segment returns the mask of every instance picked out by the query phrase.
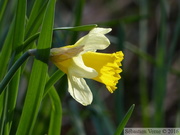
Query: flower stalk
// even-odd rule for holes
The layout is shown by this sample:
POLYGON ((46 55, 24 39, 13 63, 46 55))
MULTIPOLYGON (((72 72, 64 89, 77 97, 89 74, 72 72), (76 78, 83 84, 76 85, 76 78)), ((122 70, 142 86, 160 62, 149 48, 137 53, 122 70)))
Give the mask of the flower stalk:
POLYGON ((7 85, 13 77, 16 72, 22 64, 26 61, 29 56, 34 56, 36 52, 36 49, 31 49, 29 50, 22 55, 14 64, 10 69, 3 79, 0 83, 0 95, 6 87, 7 85))

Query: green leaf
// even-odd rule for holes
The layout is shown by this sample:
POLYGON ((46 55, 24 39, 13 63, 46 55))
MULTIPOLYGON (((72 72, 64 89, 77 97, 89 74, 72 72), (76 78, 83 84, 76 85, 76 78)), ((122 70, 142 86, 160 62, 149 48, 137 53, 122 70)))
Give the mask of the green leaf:
POLYGON ((164 126, 165 122, 165 121, 164 102, 166 97, 166 92, 167 86, 166 88, 167 80, 167 72, 168 74, 167 60, 166 58, 167 54, 166 50, 168 49, 167 46, 168 31, 167 20, 168 13, 166 9, 166 7, 168 4, 168 2, 163 0, 160 0, 160 7, 161 11, 160 22, 160 28, 159 32, 157 45, 156 50, 156 64, 157 62, 154 72, 153 81, 153 98, 154 108, 155 112, 154 113, 153 126, 157 127, 161 127, 164 126))
MULTIPOLYGON (((4 99, 4 106, 3 111, 4 115, 2 116, 6 117, 2 123, 3 123, 1 129, 1 134, 9 134, 10 131, 13 118, 13 116, 15 108, 18 91, 19 84, 20 78, 20 73, 21 69, 17 69, 16 73, 10 83, 8 89, 6 89, 5 94, 6 95, 4 99)), ((14 51, 18 50, 20 45, 23 43, 24 37, 25 16, 26 12, 26 0, 18 0, 18 1, 15 14, 15 24, 13 30, 13 40, 11 48, 12 48, 7 56, 10 55, 11 51, 14 51)), ((21 55, 21 53, 17 54, 14 52, 14 56, 11 60, 12 65, 21 55)), ((11 38, 10 41, 8 42, 11 42, 11 38)), ((8 65, 11 66, 11 64, 8 65)))
POLYGON ((14 64, 7 73, 3 79, 0 83, 0 95, 6 87, 7 85, 13 77, 16 72, 17 72, 19 68, 26 60, 30 55, 30 54, 31 53, 27 52, 23 54, 14 64))
MULTIPOLYGON (((75 12, 74 17, 74 24, 72 25, 77 26, 81 25, 82 15, 85 2, 85 0, 77 0, 76 4, 75 7, 76 5, 75 9, 74 14, 75 12)), ((76 41, 78 37, 78 32, 73 32, 71 36, 71 43, 77 42, 76 41)))
POLYGON ((97 24, 91 24, 87 25, 84 25, 72 27, 62 27, 56 28, 53 30, 64 30, 77 31, 89 31, 94 28, 97 27, 97 24))
POLYGON ((8 65, 12 51, 12 42, 14 26, 14 21, 13 21, 10 27, 9 31, 7 35, 1 51, 0 54, 0 66, 1 64, 0 69, 1 73, 0 76, 0 80, 2 79, 6 72, 8 67, 8 65))
POLYGON ((60 70, 58 69, 50 78, 47 82, 45 87, 44 94, 44 98, 45 96, 48 92, 48 91, 60 78, 65 74, 60 70))
POLYGON ((58 93, 57 94, 56 90, 53 85, 54 85, 55 82, 61 78, 64 74, 62 71, 59 70, 53 74, 51 78, 49 78, 48 74, 47 76, 48 80, 45 87, 44 98, 47 92, 49 96, 50 96, 52 109, 51 110, 51 114, 50 125, 48 133, 50 135, 59 135, 61 130, 62 113, 62 108, 60 99, 58 93))
POLYGON ((0 3, 3 5, 0 5, 0 24, 4 15, 5 10, 8 2, 8 0, 4 0, 4 1, 0 3))
POLYGON ((177 43, 179 38, 180 32, 180 2, 178 2, 178 8, 179 6, 178 10, 178 14, 176 24, 174 30, 175 30, 173 34, 172 39, 169 50, 167 54, 168 56, 167 55, 168 63, 168 68, 172 67, 171 66, 171 65, 175 51, 176 47, 177 47, 178 43, 177 43))
POLYGON ((44 13, 46 9, 48 2, 48 0, 35 0, 35 2, 31 11, 31 12, 28 22, 27 21, 26 31, 25 36, 26 34, 26 39, 30 36, 36 33, 37 33, 37 32, 39 29, 42 23, 43 17, 44 17, 44 13))
POLYGON ((85 131, 83 121, 81 120, 79 108, 78 108, 76 103, 74 102, 69 102, 69 106, 71 107, 69 107, 71 114, 71 116, 72 120, 71 118, 73 126, 76 130, 76 133, 75 134, 81 135, 85 135, 85 131))
POLYGON ((94 105, 90 106, 93 112, 94 112, 92 116, 93 120, 92 118, 93 121, 92 121, 95 126, 95 128, 98 134, 101 135, 107 134, 112 135, 114 133, 115 129, 115 127, 112 121, 110 114, 112 112, 109 112, 107 107, 105 103, 99 94, 97 90, 97 89, 101 89, 100 87, 93 84, 92 81, 88 81, 90 87, 91 85, 91 89, 93 93, 93 104, 94 105))
POLYGON ((48 3, 46 11, 44 17, 42 27, 39 38, 37 48, 37 57, 42 60, 43 60, 43 62, 35 59, 34 62, 30 79, 24 105, 22 113, 16 135, 28 135, 32 134, 32 133, 35 123, 42 99, 46 82, 46 76, 48 68, 47 64, 44 62, 47 62, 49 57, 49 52, 52 40, 53 25, 54 21, 55 5, 56 0, 50 0, 48 3))
POLYGON ((48 93, 50 97, 52 106, 51 114, 50 125, 48 133, 50 135, 60 135, 61 129, 62 113, 62 108, 60 99, 57 92, 56 91, 54 87, 51 87, 49 92, 48 93))
POLYGON ((116 130, 117 131, 113 134, 116 135, 120 135, 122 132, 130 117, 134 109, 135 105, 133 104, 130 108, 121 122, 116 130))
MULTIPOLYGON (((53 29, 53 31, 62 30, 77 31, 89 31, 94 28, 98 26, 95 24, 91 24, 89 25, 85 25, 74 27, 61 27, 53 29)), ((22 51, 28 48, 30 44, 34 42, 34 41, 38 39, 40 33, 39 32, 31 36, 27 39, 25 41, 22 45, 22 50, 20 51, 22 51)))
POLYGON ((137 47, 134 45, 127 42, 125 44, 125 48, 129 50, 137 55, 147 61, 151 63, 152 64, 156 65, 156 62, 153 57, 142 50, 141 50, 137 47))
POLYGON ((17 10, 16 12, 15 27, 14 31, 13 44, 13 50, 18 49, 19 46, 23 43, 24 39, 24 37, 25 29, 21 29, 25 27, 25 18, 26 14, 25 16, 26 12, 26 0, 18 0, 17 10))
MULTIPOLYGON (((139 83, 140 97, 142 113, 142 117, 143 125, 147 127, 151 126, 150 125, 150 121, 149 114, 146 109, 148 105, 148 82, 147 77, 146 75, 148 74, 147 67, 147 61, 141 58, 139 58, 139 83)), ((147 53, 148 39, 148 20, 146 19, 142 20, 140 20, 139 25, 139 47, 143 52, 147 53)), ((140 13, 142 16, 148 14, 148 4, 147 0, 140 0, 139 3, 140 13)))

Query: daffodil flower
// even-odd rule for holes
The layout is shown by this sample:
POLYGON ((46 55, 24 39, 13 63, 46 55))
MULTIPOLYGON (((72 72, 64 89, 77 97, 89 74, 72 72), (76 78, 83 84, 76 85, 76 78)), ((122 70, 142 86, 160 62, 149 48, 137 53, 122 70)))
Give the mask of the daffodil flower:
POLYGON ((100 50, 106 49, 110 44, 110 40, 109 42, 108 38, 104 35, 110 32, 112 30, 109 28, 93 28, 88 34, 81 38, 73 45, 69 45, 64 47, 56 48, 51 49, 50 56, 51 61, 61 70, 67 74, 68 82, 68 90, 72 97, 77 101, 83 105, 87 105, 91 104, 93 98, 92 93, 84 78, 92 79, 102 83, 105 84, 107 89, 112 93, 117 88, 116 85, 121 77, 119 74, 123 70, 120 68, 121 64, 120 62, 123 60, 123 54, 121 51, 114 53, 110 54, 104 53, 99 53, 95 51, 100 50))

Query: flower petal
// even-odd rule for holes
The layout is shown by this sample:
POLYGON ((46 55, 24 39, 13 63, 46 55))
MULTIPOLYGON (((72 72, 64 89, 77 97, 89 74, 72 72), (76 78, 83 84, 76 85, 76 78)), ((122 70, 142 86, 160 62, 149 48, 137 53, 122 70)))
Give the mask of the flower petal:
POLYGON ((91 51, 102 50, 106 48, 110 45, 110 41, 109 40, 104 34, 105 34, 111 31, 111 29, 110 28, 104 29, 106 28, 95 28, 89 32, 90 33, 85 36, 79 39, 75 44, 75 46, 80 46, 84 45, 84 48, 83 48, 85 52, 87 51, 91 51))
POLYGON ((92 91, 91 93, 90 89, 86 83, 86 81, 82 78, 78 78, 74 76, 70 75, 68 75, 68 90, 71 96, 78 102, 85 106, 91 104, 93 98, 92 91))
POLYGON ((98 74, 93 68, 85 66, 83 60, 82 61, 82 56, 80 55, 76 57, 74 57, 72 58, 72 62, 68 69, 69 74, 72 74, 70 75, 75 76, 81 78, 93 78, 97 76, 98 74))
POLYGON ((97 34, 95 33, 102 34, 107 34, 108 33, 113 29, 109 28, 95 28, 93 29, 88 33, 93 34, 97 34))

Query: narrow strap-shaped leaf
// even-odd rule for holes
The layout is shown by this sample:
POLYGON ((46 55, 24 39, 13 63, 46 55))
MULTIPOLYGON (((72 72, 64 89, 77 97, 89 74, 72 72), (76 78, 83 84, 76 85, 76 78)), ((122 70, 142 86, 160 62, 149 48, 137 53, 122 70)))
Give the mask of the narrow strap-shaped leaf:
POLYGON ((147 61, 151 63, 152 64, 156 65, 156 61, 155 60, 152 56, 145 52, 136 47, 136 46, 129 43, 125 43, 125 48, 129 50, 137 55, 147 61))
POLYGON ((81 120, 79 108, 78 109, 77 104, 74 103, 76 102, 69 102, 69 106, 71 107, 69 107, 71 114, 72 122, 73 126, 76 130, 76 134, 79 135, 85 135, 85 131, 83 123, 83 121, 81 120))
MULTIPOLYGON (((75 17, 74 20, 74 26, 78 26, 81 25, 82 15, 85 2, 85 0, 78 0, 76 4, 76 8, 74 12, 75 13, 74 16, 75 17)), ((78 37, 78 33, 77 32, 73 32, 72 37, 71 35, 72 39, 71 37, 71 43, 75 43, 75 41, 76 41, 78 37)))
MULTIPOLYGON (((124 96, 125 91, 124 84, 124 78, 122 75, 121 81, 118 82, 117 87, 118 89, 115 91, 114 96, 115 97, 114 102, 115 105, 114 110, 115 114, 117 117, 116 116, 116 121, 114 122, 118 123, 122 120, 124 113, 125 115, 124 109, 125 111, 124 102, 125 102, 124 100, 125 94, 124 96)), ((125 28, 123 24, 120 24, 118 27, 118 31, 117 36, 118 34, 117 41, 118 41, 117 44, 117 50, 121 50, 124 51, 125 34, 125 28)), ((123 63, 122 66, 124 65, 123 63)), ((123 70, 123 67, 122 68, 123 70)))
POLYGON ((169 50, 167 54, 169 55, 167 55, 168 63, 168 67, 169 69, 173 58, 173 56, 175 49, 178 44, 178 42, 177 44, 180 34, 180 1, 178 1, 178 8, 179 6, 178 11, 177 22, 176 23, 175 30, 172 41, 171 42, 169 50))
MULTIPOLYGON (((17 132, 16 134, 19 135, 31 135, 33 130, 34 126, 37 116, 44 91, 46 80, 47 69, 47 64, 39 60, 34 60, 34 62, 30 79, 28 89, 26 96, 24 105, 17 132)), ((39 38, 38 43, 37 49, 38 49, 37 53, 38 58, 46 62, 48 60, 49 56, 49 51, 52 40, 53 25, 54 19, 55 4, 55 0, 50 0, 48 3, 47 7, 43 21, 42 27, 39 38)))
POLYGON ((50 125, 48 133, 50 135, 60 135, 61 129, 62 113, 62 108, 60 99, 57 92, 56 91, 54 87, 51 87, 48 93, 50 97, 52 106, 51 114, 50 125))
MULTIPOLYGON (((142 117, 143 125, 147 127, 151 125, 150 124, 149 114, 146 109, 146 108, 148 105, 148 94, 147 75, 147 61, 141 58, 139 58, 139 81, 140 97, 142 113, 142 117)), ((139 46, 140 50, 141 50, 146 53, 147 52, 148 38, 148 20, 146 19, 142 20, 140 20, 139 25, 139 46)), ((143 17, 144 14, 144 16, 148 14, 148 4, 147 0, 140 0, 139 3, 140 9, 140 13, 143 17)))
POLYGON ((25 28, 24 30, 25 24, 26 8, 26 0, 18 0, 16 15, 15 24, 14 34, 13 41, 13 50, 17 49, 23 42, 24 40, 24 36, 25 28))
POLYGON ((114 133, 115 129, 114 125, 111 119, 109 118, 111 117, 107 117, 108 114, 103 113, 107 110, 108 110, 106 106, 102 100, 98 93, 97 88, 98 88, 100 87, 95 87, 93 88, 92 86, 93 98, 93 102, 95 105, 96 106, 91 106, 94 113, 93 114, 93 118, 94 116, 93 122, 95 125, 95 127, 98 133, 100 133, 100 135, 108 134, 111 135, 114 133))
POLYGON ((130 117, 134 109, 135 105, 133 104, 130 108, 121 122, 116 130, 117 131, 113 134, 116 135, 120 135, 122 132, 130 117))
POLYGON ((0 3, 3 5, 0 5, 0 24, 2 20, 2 18, 4 15, 5 10, 8 2, 8 0, 4 0, 4 1, 0 3))
POLYGON ((167 71, 168 71, 166 58, 167 42, 167 35, 168 37, 167 30, 167 15, 166 6, 168 5, 168 1, 166 0, 160 0, 161 17, 160 22, 160 27, 158 41, 156 52, 156 63, 157 63, 155 68, 154 77, 153 82, 154 80, 153 93, 154 109, 155 109, 153 122, 153 126, 157 127, 161 127, 164 126, 165 119, 164 106, 164 102, 166 94, 167 75, 167 71))
POLYGON ((47 94, 50 88, 65 74, 60 70, 57 70, 49 79, 46 84, 43 97, 47 94))
POLYGON ((29 19, 27 23, 25 34, 25 38, 26 38, 37 32, 39 28, 42 23, 44 13, 47 6, 48 0, 36 0, 31 11, 31 13, 29 19))
MULTIPOLYGON (((6 97, 4 103, 4 111, 2 112, 6 113, 4 115, 6 118, 4 122, 4 127, 0 130, 4 132, 4 134, 9 134, 10 131, 13 118, 14 111, 15 109, 17 96, 18 92, 20 77, 20 69, 21 71, 20 67, 16 72, 12 80, 10 81, 8 89, 6 89, 5 93, 6 97)), ((18 0, 15 14, 15 24, 13 29, 14 31, 13 36, 13 40, 11 48, 12 48, 12 51, 14 51, 19 48, 19 46, 23 43, 24 37, 25 16, 26 12, 26 0, 18 0)), ((16 62, 16 61, 21 55, 21 53, 17 54, 15 54, 13 61, 12 59, 12 64, 16 62)), ((11 66, 10 64, 9 66, 11 66)))
POLYGON ((65 30, 78 31, 89 31, 94 28, 97 27, 97 24, 91 24, 87 25, 84 25, 72 27, 60 27, 53 29, 56 30, 65 30))
POLYGON ((8 65, 10 58, 12 50, 12 41, 13 35, 14 25, 14 21, 13 21, 10 27, 4 43, 2 49, 0 53, 0 69, 1 73, 0 76, 0 80, 2 79, 6 72, 8 67, 8 65))
MULTIPOLYGON (((147 53, 141 50, 137 47, 136 46, 129 43, 125 43, 125 48, 132 52, 138 56, 145 60, 151 64, 154 64, 152 65, 157 66, 157 63, 153 57, 147 53)), ((170 67, 169 71, 174 74, 178 76, 180 76, 180 75, 179 71, 171 67, 170 67)))
MULTIPOLYGON (((91 24, 89 25, 85 25, 74 27, 60 27, 53 29, 53 31, 62 30, 77 31, 88 31, 98 26, 95 24, 91 24)), ((25 41, 22 45, 22 50, 20 51, 24 50, 23 51, 28 48, 31 43, 38 39, 40 33, 39 32, 31 36, 27 39, 25 41)))

